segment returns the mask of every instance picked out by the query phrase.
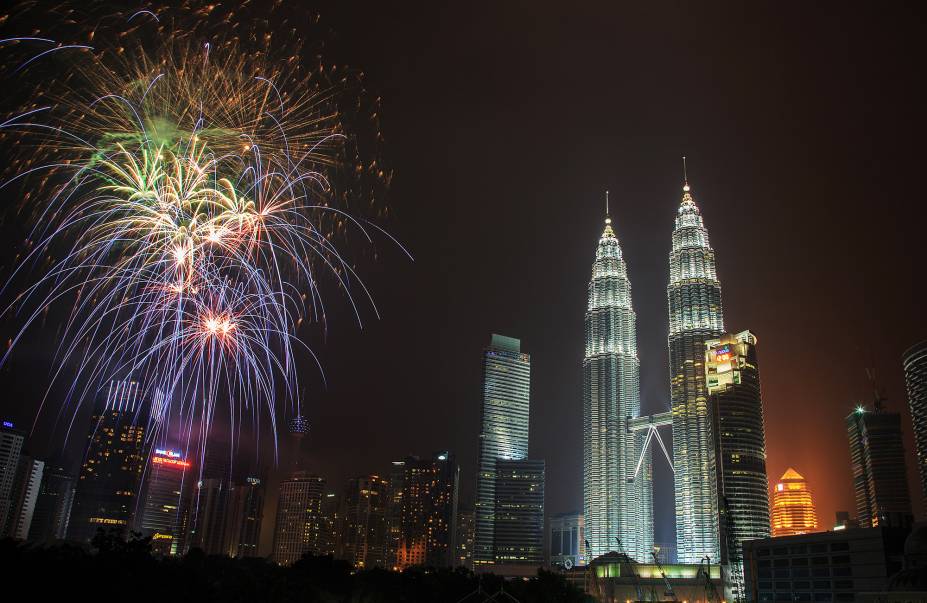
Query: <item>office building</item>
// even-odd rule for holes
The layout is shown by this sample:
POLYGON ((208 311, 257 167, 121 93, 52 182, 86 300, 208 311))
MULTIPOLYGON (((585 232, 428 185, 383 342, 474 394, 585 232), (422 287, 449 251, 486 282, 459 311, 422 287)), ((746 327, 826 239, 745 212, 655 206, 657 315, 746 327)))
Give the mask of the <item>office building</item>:
POLYGON ((431 459, 408 457, 402 462, 403 472, 401 479, 401 487, 398 542, 394 567, 403 569, 414 566, 450 567, 454 565, 458 495, 459 468, 453 455, 446 451, 434 453, 431 459))
POLYGON ((66 535, 74 498, 76 477, 59 465, 48 467, 47 465, 44 473, 29 532, 29 539, 34 541, 47 542, 64 539, 66 535))
POLYGON ((482 366, 482 411, 475 510, 476 530, 473 558, 475 567, 494 563, 494 550, 496 463, 498 459, 526 459, 528 452, 530 392, 530 355, 521 351, 520 341, 514 338, 493 334, 489 346, 484 350, 482 366))
POLYGON ((325 479, 305 471, 298 471, 289 479, 280 483, 273 542, 272 559, 280 565, 289 565, 298 560, 306 553, 315 555, 327 553, 325 526, 322 515, 323 497, 325 493, 325 479))
MULTIPOLYGON (((343 525, 343 513, 340 496, 335 492, 328 491, 323 495, 321 503, 321 533, 320 554, 336 556, 340 553, 341 534, 343 525)), ((393 549, 393 559, 395 556, 395 549, 393 549)))
POLYGON ((190 470, 191 465, 182 452, 172 448, 155 447, 150 454, 148 468, 142 486, 142 503, 136 515, 135 530, 152 539, 152 550, 160 554, 176 553, 179 545, 183 493, 190 490, 190 485, 195 479, 195 472, 190 470))
POLYGON ((68 539, 89 543, 99 529, 114 530, 124 535, 131 525, 138 498, 138 487, 147 459, 144 449, 145 435, 148 422, 147 411, 138 383, 134 381, 114 381, 110 382, 102 392, 93 411, 84 460, 78 477, 72 514, 68 529, 68 539))
POLYGON ((224 547, 225 553, 231 557, 257 557, 263 516, 264 500, 264 487, 261 479, 254 477, 247 477, 243 483, 233 484, 229 501, 225 532, 226 543, 224 547))
POLYGON ((457 525, 456 548, 457 552, 455 565, 471 570, 473 569, 472 557, 475 534, 475 515, 472 509, 459 510, 457 516, 457 525))
POLYGON ((747 600, 762 602, 785 601, 813 601, 846 602, 858 601, 859 592, 885 591, 890 577, 902 569, 904 544, 909 530, 902 528, 849 528, 845 530, 794 535, 746 541, 744 547, 747 600))
POLYGON ((20 454, 19 464, 12 488, 11 504, 8 518, 6 522, 6 531, 2 535, 16 539, 23 540, 28 538, 35 507, 41 486, 45 463, 27 454, 20 454))
POLYGON ((543 460, 508 460, 498 459, 496 469, 494 551, 495 571, 501 574, 518 574, 523 570, 526 575, 535 575, 537 568, 545 564, 544 549, 544 498, 545 464, 543 460))
POLYGON ((811 493, 805 478, 792 468, 788 468, 773 489, 771 519, 773 537, 795 535, 816 532, 818 528, 817 517, 811 493))
POLYGON ((625 550, 638 561, 645 561, 653 544, 652 481, 651 454, 644 450, 644 432, 629 430, 628 422, 640 415, 640 364, 637 352, 636 317, 631 300, 631 287, 622 250, 613 230, 610 217, 606 217, 603 233, 599 239, 588 289, 587 310, 585 316, 585 351, 583 363, 583 412, 584 430, 583 467, 583 497, 586 537, 590 544, 590 556, 600 556, 616 548, 616 538, 620 538, 625 550), (643 466, 638 471, 638 461, 644 451, 643 466))
POLYGON ((376 475, 366 475, 349 480, 345 488, 342 500, 343 515, 340 548, 340 557, 350 562, 358 569, 367 569, 377 567, 392 567, 387 557, 388 535, 386 515, 389 496, 388 480, 376 475))
POLYGON ((924 497, 927 500, 927 341, 923 341, 908 349, 903 356, 903 366, 905 378, 907 396, 914 432, 916 459, 924 497))
POLYGON ((715 439, 718 482, 721 562, 731 568, 731 580, 734 597, 739 599, 743 592, 742 544, 745 540, 770 537, 770 521, 763 413, 756 349, 756 338, 749 330, 735 334, 728 334, 706 341, 706 385, 713 417, 712 427, 715 439))
POLYGON ((26 434, 14 429, 13 422, 3 421, 0 431, 0 534, 5 534, 7 530, 7 523, 12 511, 13 503, 12 499, 14 482, 19 468, 19 461, 26 434))
POLYGON ((906 463, 902 438, 900 414, 887 411, 883 408, 881 399, 877 399, 876 407, 871 411, 859 406, 846 417, 854 491, 856 500, 857 519, 862 527, 873 527, 884 525, 910 526, 913 522, 910 494, 907 481, 906 463))
MULTIPOLYGON (((698 563, 705 555, 717 560, 720 555, 720 541, 718 481, 712 425, 713 421, 705 379, 705 346, 707 341, 719 337, 724 331, 720 283, 717 278, 714 252, 710 245, 707 229, 686 180, 681 202, 677 210, 669 260, 670 275, 668 288, 669 316, 669 351, 673 424, 673 448, 675 480, 677 554, 680 563, 698 563)), ((588 532, 590 519, 586 517, 588 532)))

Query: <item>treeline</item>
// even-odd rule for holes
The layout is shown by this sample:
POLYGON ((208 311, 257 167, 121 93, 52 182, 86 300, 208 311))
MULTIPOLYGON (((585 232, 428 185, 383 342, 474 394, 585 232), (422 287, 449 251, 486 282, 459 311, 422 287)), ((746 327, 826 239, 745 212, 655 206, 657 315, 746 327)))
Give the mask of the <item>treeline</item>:
POLYGON ((9 539, 0 541, 0 567, 4 568, 4 600, 20 592, 13 600, 97 601, 101 603, 131 603, 135 601, 174 603, 179 601, 357 603, 454 603, 466 597, 465 603, 481 603, 487 600, 528 603, 587 603, 590 599, 555 573, 541 570, 534 579, 507 581, 489 574, 479 577, 463 568, 451 569, 413 568, 400 573, 377 569, 356 571, 346 562, 326 557, 306 556, 291 566, 283 567, 265 559, 210 556, 195 548, 183 557, 157 557, 152 554, 149 539, 133 536, 126 540, 114 533, 108 534, 100 531, 90 549, 67 543, 41 545, 9 539))

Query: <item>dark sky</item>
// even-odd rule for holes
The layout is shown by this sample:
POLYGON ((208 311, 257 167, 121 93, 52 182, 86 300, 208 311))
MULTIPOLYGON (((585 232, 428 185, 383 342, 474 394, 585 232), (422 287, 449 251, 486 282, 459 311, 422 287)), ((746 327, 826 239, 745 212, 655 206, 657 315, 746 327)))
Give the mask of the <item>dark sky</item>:
MULTIPOLYGON (((689 178, 716 251, 728 330, 751 329, 757 335, 766 417, 769 478, 776 479, 791 465, 810 480, 822 526, 831 527, 835 510, 854 509, 844 417, 858 401, 872 398, 864 369, 874 364, 892 410, 903 410, 915 508, 922 511, 900 363, 903 349, 927 335, 923 202, 925 153, 923 17, 916 5, 855 9, 842 4, 780 3, 484 3, 344 3, 323 4, 321 18, 336 33, 326 57, 364 69, 370 94, 381 96, 385 160, 396 171, 388 201, 394 213, 387 228, 413 251, 414 264, 382 242, 378 261, 361 266, 383 316, 359 331, 345 312, 331 315, 328 340, 318 350, 330 387, 308 391, 311 462, 337 486, 349 475, 384 470, 390 459, 448 448, 460 455, 464 500, 472 501, 480 410, 480 353, 493 331, 520 338, 532 358, 531 454, 548 461, 547 504, 551 513, 581 508, 583 314, 594 249, 602 227, 604 189, 611 189, 612 217, 627 260, 637 315, 643 406, 654 413, 668 408, 666 284, 672 223, 682 184, 681 155, 689 157, 689 178)), ((657 458, 657 540, 673 541, 671 482, 664 462, 657 458)), ((23 420, 33 401, 7 399, 3 409, 23 420)))

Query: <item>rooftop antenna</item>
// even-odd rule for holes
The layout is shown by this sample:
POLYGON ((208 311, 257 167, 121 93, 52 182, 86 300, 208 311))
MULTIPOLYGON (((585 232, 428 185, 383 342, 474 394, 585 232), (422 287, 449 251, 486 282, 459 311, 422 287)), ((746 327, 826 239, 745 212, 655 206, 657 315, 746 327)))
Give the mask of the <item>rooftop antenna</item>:
POLYGON ((683 161, 684 179, 684 186, 683 188, 684 192, 688 192, 690 189, 687 178, 687 171, 686 156, 681 157, 683 161))
POLYGON ((611 220, 609 216, 609 191, 607 190, 605 191, 606 211, 606 216, 605 223, 607 224, 611 224, 611 220))

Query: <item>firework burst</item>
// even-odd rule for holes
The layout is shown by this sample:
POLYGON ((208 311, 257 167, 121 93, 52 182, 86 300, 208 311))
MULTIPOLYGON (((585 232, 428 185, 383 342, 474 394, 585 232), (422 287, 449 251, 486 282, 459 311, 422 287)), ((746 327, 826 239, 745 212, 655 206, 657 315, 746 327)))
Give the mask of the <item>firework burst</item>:
POLYGON ((368 291, 335 244, 346 227, 358 227, 368 240, 369 221, 355 219, 347 209, 349 196, 370 197, 368 182, 387 178, 375 161, 364 162, 346 125, 345 94, 357 81, 323 66, 305 70, 301 49, 288 38, 284 53, 273 54, 271 28, 250 29, 235 14, 185 8, 93 16, 94 25, 69 42, 44 33, 1 40, 7 80, 26 87, 35 80, 28 102, 0 123, 0 134, 15 156, 4 188, 22 187, 24 200, 19 212, 34 223, 24 254, 5 290, 23 326, 2 358, 5 363, 24 334, 54 306, 68 308, 53 367, 53 383, 66 384, 66 408, 77 408, 113 379, 134 379, 147 400, 155 437, 167 438, 167 430, 180 428, 189 447, 202 449, 220 401, 237 425, 267 417, 273 422, 280 404, 298 404, 297 357, 312 354, 296 334, 303 320, 324 324, 322 274, 344 291, 359 320, 358 295, 373 306, 368 291))

